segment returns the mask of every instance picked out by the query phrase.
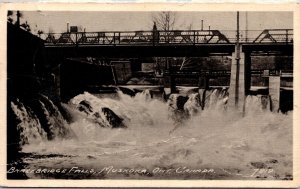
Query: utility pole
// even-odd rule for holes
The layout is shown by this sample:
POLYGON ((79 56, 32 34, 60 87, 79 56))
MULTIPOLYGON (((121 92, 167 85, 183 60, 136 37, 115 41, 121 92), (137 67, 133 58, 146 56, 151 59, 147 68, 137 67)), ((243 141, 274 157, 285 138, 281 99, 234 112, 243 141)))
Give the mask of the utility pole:
POLYGON ((240 34, 239 27, 239 11, 237 11, 237 23, 236 40, 236 45, 235 49, 236 55, 236 65, 237 63, 236 70, 236 78, 235 95, 235 104, 236 108, 238 106, 239 96, 239 80, 240 64, 240 46, 239 39, 240 41, 239 34, 240 34))
POLYGON ((245 34, 245 39, 246 37, 245 41, 247 44, 248 40, 248 13, 246 10, 245 14, 245 18, 246 16, 245 21, 246 26, 245 31, 246 29, 245 34))

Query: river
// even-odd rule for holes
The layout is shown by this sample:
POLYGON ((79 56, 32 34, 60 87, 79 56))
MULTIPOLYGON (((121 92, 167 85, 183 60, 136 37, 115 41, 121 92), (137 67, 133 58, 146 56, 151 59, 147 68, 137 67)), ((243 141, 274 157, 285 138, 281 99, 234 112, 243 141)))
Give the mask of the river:
POLYGON ((21 159, 22 164, 21 168, 12 163, 8 168, 8 175, 22 173, 28 178, 104 179, 236 179, 240 180, 249 179, 292 179, 292 126, 292 111, 285 114, 269 111, 270 102, 268 96, 247 96, 245 104, 245 114, 231 110, 227 107, 228 95, 226 89, 217 89, 205 91, 199 90, 182 89, 181 95, 171 95, 166 102, 160 95, 153 95, 150 90, 146 89, 132 97, 121 92, 107 95, 85 93, 77 95, 67 103, 62 105, 72 118, 68 123, 51 101, 40 101, 48 126, 43 125, 38 116, 20 101, 11 102, 11 106, 15 115, 20 121, 17 127, 20 131, 21 159), (183 102, 178 101, 179 97, 183 102))

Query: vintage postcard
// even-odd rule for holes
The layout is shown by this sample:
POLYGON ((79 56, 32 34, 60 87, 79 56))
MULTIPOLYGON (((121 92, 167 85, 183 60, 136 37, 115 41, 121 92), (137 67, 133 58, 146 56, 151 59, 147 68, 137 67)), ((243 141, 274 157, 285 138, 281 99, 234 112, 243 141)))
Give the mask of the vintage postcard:
POLYGON ((300 6, 295 4, 269 5, 206 4, 39 4, 30 3, 26 4, 1 4, 1 61, 1 153, 0 186, 57 186, 86 187, 90 186, 133 187, 300 187, 299 150, 299 124, 297 116, 299 112, 297 97, 299 92, 299 31, 300 6))

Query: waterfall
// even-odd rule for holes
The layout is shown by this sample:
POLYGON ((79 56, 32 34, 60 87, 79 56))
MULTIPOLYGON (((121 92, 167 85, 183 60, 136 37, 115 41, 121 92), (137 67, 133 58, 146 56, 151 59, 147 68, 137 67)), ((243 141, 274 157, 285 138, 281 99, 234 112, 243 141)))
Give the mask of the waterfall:
MULTIPOLYGON (((18 99, 14 102, 11 102, 11 107, 15 115, 18 122, 16 126, 19 133, 20 139, 18 140, 20 140, 19 144, 22 145, 35 143, 39 143, 47 138, 46 133, 41 127, 40 123, 38 119, 34 113, 32 112, 30 108, 25 108, 25 107, 18 99)), ((9 127, 13 127, 15 125, 9 125, 9 127)))
POLYGON ((11 135, 15 135, 19 136, 19 145, 21 146, 31 144, 37 144, 48 140, 52 140, 56 138, 64 139, 70 137, 75 137, 68 124, 62 115, 58 108, 48 97, 42 95, 33 102, 30 102, 25 105, 18 99, 11 101, 10 106, 13 113, 12 118, 17 125, 7 125, 10 127, 16 127, 15 130, 9 128, 9 132, 18 132, 16 133, 8 133, 11 135), (41 112, 34 112, 34 110, 41 110, 41 112))
POLYGON ((245 104, 245 113, 250 115, 259 113, 268 112, 270 111, 270 96, 266 95, 260 95, 252 96, 250 95, 246 97, 245 104))
POLYGON ((72 134, 70 129, 69 126, 64 118, 56 105, 47 97, 43 95, 41 95, 41 97, 39 100, 39 102, 43 111, 45 118, 47 121, 46 125, 47 123, 48 137, 49 139, 53 139, 57 137, 62 138, 66 138, 72 134))

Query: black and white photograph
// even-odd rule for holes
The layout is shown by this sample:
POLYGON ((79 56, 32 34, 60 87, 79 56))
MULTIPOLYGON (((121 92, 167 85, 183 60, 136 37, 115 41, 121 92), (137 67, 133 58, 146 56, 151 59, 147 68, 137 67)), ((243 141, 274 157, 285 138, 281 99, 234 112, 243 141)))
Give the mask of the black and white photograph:
POLYGON ((99 10, 88 11, 76 10, 65 11, 57 10, 23 10, 19 8, 6 10, 6 86, 6 118, 6 150, 6 170, 5 177, 9 181, 48 179, 63 180, 116 180, 182 181, 228 180, 245 181, 291 181, 295 180, 294 169, 293 137, 294 87, 294 11, 289 9, 278 11, 247 11, 243 9, 220 11, 211 11, 204 9, 196 9, 192 11, 168 10, 125 10, 121 11, 99 10))

